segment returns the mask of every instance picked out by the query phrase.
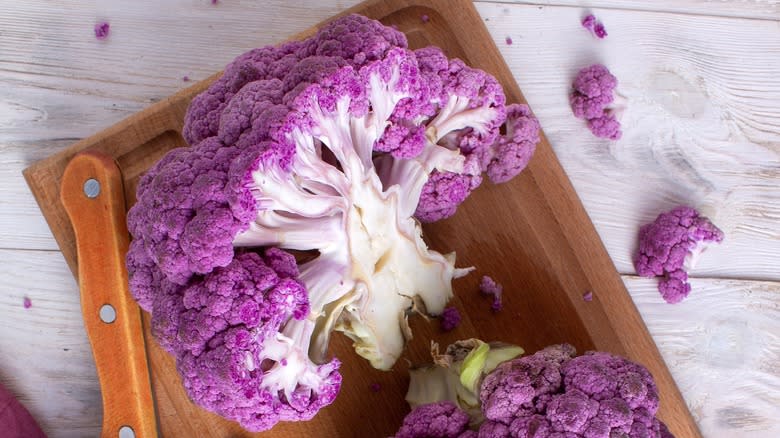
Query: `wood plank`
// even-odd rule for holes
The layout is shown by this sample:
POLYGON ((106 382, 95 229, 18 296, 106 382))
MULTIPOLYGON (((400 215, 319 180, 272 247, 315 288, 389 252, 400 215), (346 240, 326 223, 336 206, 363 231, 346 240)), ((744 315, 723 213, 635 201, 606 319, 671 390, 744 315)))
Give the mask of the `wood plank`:
MULTIPOLYGON (((471 334, 491 339, 503 336, 506 341, 521 343, 531 351, 551 343, 568 341, 582 349, 594 348, 624 354, 646 365, 653 373, 659 386, 662 401, 660 415, 674 432, 688 436, 698 436, 697 428, 690 417, 672 380, 581 205, 547 142, 543 139, 528 170, 509 184, 484 188, 466 204, 455 218, 427 228, 431 242, 436 249, 465 251, 462 264, 478 263, 483 270, 508 279, 503 282, 508 289, 535 290, 535 294, 521 294, 508 302, 503 325, 495 320, 465 318, 471 334), (581 293, 588 289, 597 290, 600 296, 594 303, 584 304, 581 293), (486 235, 482 230, 486 225, 503 232, 486 235), (492 258, 506 247, 514 249, 500 259, 492 258), (539 316, 542 320, 513 318, 515 314, 539 316), (505 328, 510 322, 513 329, 509 334, 505 328)), ((64 165, 74 152, 88 147, 116 157, 125 171, 126 185, 131 188, 139 172, 152 163, 160 153, 177 142, 183 110, 195 89, 191 89, 170 98, 50 158, 35 164, 26 170, 25 175, 70 265, 74 266, 72 234, 56 200, 52 198, 51 188, 57 186, 64 165), (121 158, 129 155, 145 159, 129 173, 121 158), (173 132, 172 141, 158 144, 156 140, 173 132), (145 150, 143 154, 134 153, 139 148, 145 150)), ((395 24, 409 35, 413 48, 436 43, 452 56, 457 56, 494 74, 504 86, 509 101, 524 102, 523 96, 514 84, 511 73, 496 54, 496 49, 470 2, 431 2, 420 5, 416 1, 372 2, 361 6, 359 11, 368 16, 384 18, 387 24, 395 24), (423 23, 419 18, 424 14, 431 16, 430 23, 423 23), (455 29, 470 29, 468 36, 455 29)), ((344 424, 354 425, 352 432, 363 436, 392 433, 406 410, 402 399, 403 385, 390 385, 377 410, 383 414, 365 422, 356 422, 355 412, 364 402, 364 392, 353 386, 346 386, 333 406, 321 412, 311 423, 279 425, 278 432, 284 436, 295 436, 315 430, 340 432, 344 424)), ((158 394, 180 391, 172 397, 173 409, 188 418, 199 417, 201 413, 184 405, 180 411, 174 402, 183 400, 180 385, 172 367, 159 367, 156 385, 158 394)), ((344 361, 343 374, 348 382, 370 375, 367 363, 350 354, 348 343, 333 344, 332 351, 344 361)), ((427 354, 430 333, 423 329, 409 349, 409 357, 418 361, 427 354)), ((201 417, 220 436, 237 434, 235 426, 212 418, 201 417)), ((471 308, 480 297, 473 293, 464 297, 465 308, 471 308)), ((163 419, 162 434, 171 434, 175 429, 163 419)), ((399 361, 394 376, 403 376, 404 363, 399 361)), ((476 277, 461 283, 475 290, 476 277)), ((160 364, 151 352, 153 368, 160 364)), ((157 399, 165 410, 165 399, 157 399)))
POLYGON ((502 54, 539 119, 620 273, 635 273, 631 262, 639 226, 654 219, 658 213, 685 202, 700 207, 727 233, 723 244, 708 251, 692 274, 705 277, 732 277, 780 280, 776 257, 780 252, 780 142, 780 27, 771 22, 609 10, 599 15, 612 25, 607 40, 594 40, 577 23, 580 9, 563 7, 541 9, 529 6, 513 6, 518 9, 507 14, 508 5, 478 4, 478 8, 502 54), (623 120, 625 134, 618 143, 595 139, 571 113, 567 99, 571 81, 579 68, 598 62, 606 64, 620 80, 618 91, 629 100, 623 120), (504 43, 507 36, 514 38, 512 46, 504 43))
MULTIPOLYGON (((707 16, 739 17, 744 18, 775 20, 780 19, 780 3, 776 0, 690 0, 668 1, 616 0, 500 0, 493 2, 483 2, 487 3, 496 3, 519 4, 550 6, 570 6, 580 8, 583 12, 587 10, 593 11, 598 14, 600 9, 617 9, 637 11, 648 11, 707 16)), ((608 33, 611 29, 611 22, 606 23, 608 33)))
POLYGON ((777 365, 780 354, 780 282, 755 282, 714 279, 693 279, 692 284, 693 291, 687 300, 677 305, 665 304, 658 293, 654 280, 625 276, 624 280, 686 399, 688 405, 700 425, 704 436, 730 438, 772 438, 780 435, 780 369, 777 365))
POLYGON ((37 205, 29 188, 22 177, 22 170, 34 162, 61 150, 73 143, 73 138, 64 140, 44 141, 32 143, 0 142, 0 248, 11 249, 35 249, 56 250, 57 246, 52 234, 37 205))
POLYGON ((28 409, 50 438, 79 438, 100 435, 101 395, 91 351, 84 329, 77 286, 59 251, 47 251, 0 250, 0 319, 0 378, 2 382, 28 409), (24 296, 30 298, 32 306, 28 310, 23 307, 24 296))

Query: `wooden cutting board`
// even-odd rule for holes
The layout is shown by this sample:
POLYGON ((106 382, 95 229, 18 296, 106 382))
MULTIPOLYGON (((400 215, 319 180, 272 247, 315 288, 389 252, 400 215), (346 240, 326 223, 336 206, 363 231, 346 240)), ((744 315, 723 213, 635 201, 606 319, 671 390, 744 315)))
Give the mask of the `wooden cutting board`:
MULTIPOLYGON (((291 437, 304 436, 385 437, 396 431, 408 408, 403 398, 408 384, 407 366, 428 362, 431 339, 444 346, 457 339, 472 337, 516 343, 531 352, 552 343, 570 342, 580 350, 597 349, 624 355, 647 366, 656 378, 661 395, 661 417, 678 438, 701 436, 674 382, 590 220, 544 136, 529 167, 510 183, 495 186, 486 182, 463 205, 454 218, 423 227, 430 246, 441 252, 457 251, 460 266, 476 266, 476 272, 455 282, 455 304, 465 319, 454 332, 442 333, 437 322, 415 317, 412 322, 415 337, 405 354, 390 373, 374 370, 353 352, 347 338, 335 335, 330 352, 342 360, 344 383, 339 399, 310 422, 279 425, 268 433, 255 435, 192 404, 181 387, 172 358, 151 339, 148 314, 144 320, 155 401, 162 437, 239 437, 258 436, 291 437), (478 293, 478 281, 486 273, 504 284, 505 308, 498 314, 491 313, 489 300, 478 293), (582 295, 592 290, 594 300, 586 302, 582 295), (377 393, 369 389, 374 382, 382 387, 377 393)), ((219 74, 180 92, 59 153, 33 164, 23 173, 75 277, 78 272, 73 230, 58 197, 61 175, 72 155, 87 148, 114 156, 123 172, 128 209, 133 204, 138 177, 168 150, 186 145, 181 135, 184 114, 191 98, 208 86, 219 74)), ((449 56, 459 58, 496 76, 504 87, 509 102, 526 102, 473 5, 468 0, 373 0, 347 10, 374 18, 405 32, 413 49, 433 44, 443 48, 449 56)), ((316 27, 292 38, 303 38, 316 32, 316 27)))

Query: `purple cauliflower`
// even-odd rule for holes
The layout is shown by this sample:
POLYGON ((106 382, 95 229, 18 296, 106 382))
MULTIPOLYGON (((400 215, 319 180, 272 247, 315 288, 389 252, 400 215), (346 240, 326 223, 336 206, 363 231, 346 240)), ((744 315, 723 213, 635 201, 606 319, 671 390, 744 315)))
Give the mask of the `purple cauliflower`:
POLYGON ((687 270, 693 268, 702 252, 712 243, 720 243, 725 235, 708 218, 701 216, 697 210, 688 206, 679 206, 668 212, 662 213, 652 223, 642 226, 639 233, 639 249, 633 261, 638 274, 644 277, 661 277, 658 287, 664 299, 670 303, 679 303, 690 293, 687 270))
POLYGON ((441 315, 441 326, 442 330, 447 331, 452 331, 460 325, 461 321, 461 316, 456 307, 446 307, 443 311, 441 315))
POLYGON ((396 434, 394 438, 466 438, 473 435, 468 433, 469 415, 450 401, 439 402, 423 405, 416 408, 406 416, 400 429, 396 434))
POLYGON ((597 137, 618 140, 622 135, 620 124, 612 110, 607 107, 615 100, 614 91, 617 85, 617 80, 604 65, 596 64, 580 70, 573 83, 573 91, 569 97, 571 107, 575 117, 585 119, 591 132, 597 137))
MULTIPOLYGON (((296 67, 298 63, 312 57, 323 57, 358 68, 370 62, 383 58, 387 51, 395 47, 407 47, 407 41, 403 34, 378 22, 359 15, 350 15, 333 21, 321 29, 316 36, 302 42, 294 41, 278 46, 269 46, 252 50, 238 57, 226 67, 221 77, 204 92, 194 98, 187 112, 183 134, 189 144, 194 145, 207 138, 217 134, 223 110, 232 97, 247 84, 254 81, 276 79, 283 80, 292 72, 293 76, 300 78, 300 70, 306 67, 296 67)), ((286 96, 285 101, 291 101, 300 89, 296 89, 297 82, 287 81, 288 87, 287 93, 292 92, 291 96, 286 96)), ((317 69, 309 67, 309 71, 317 69)))
MULTIPOLYGON (((504 354, 498 357, 504 361, 496 363, 487 344, 472 341, 466 345, 461 340, 458 348, 448 347, 448 353, 457 352, 444 359, 435 355, 439 367, 413 374, 407 399, 414 408, 408 418, 410 424, 417 424, 417 419, 431 408, 435 413, 443 399, 449 403, 447 413, 459 409, 469 417, 468 426, 478 437, 549 438, 616 438, 620 437, 667 438, 673 436, 655 416, 659 406, 659 399, 653 378, 646 368, 624 358, 603 352, 589 352, 577 358, 573 347, 566 344, 550 346, 530 356, 517 358, 504 354), (465 382, 481 375, 471 392, 465 382), (470 351, 461 351, 468 345, 475 347, 470 351), (450 377, 454 374, 459 378, 441 378, 442 374, 450 377), (422 393, 429 394, 420 399, 422 393)), ((449 435, 435 435, 458 437, 459 430, 449 435)))
POLYGON ((487 173, 492 182, 504 182, 525 168, 539 138, 539 125, 526 106, 506 105, 502 89, 493 76, 446 57, 438 47, 409 51, 404 35, 365 17, 350 15, 331 22, 309 39, 253 50, 236 58, 207 90, 193 99, 186 116, 183 135, 191 146, 170 151, 139 180, 136 203, 128 213, 128 228, 134 238, 126 257, 131 291, 141 307, 152 313, 152 329, 160 344, 175 356, 187 391, 196 402, 253 430, 267 429, 279 420, 305 420, 334 399, 339 387, 338 360, 326 357, 332 331, 342 331, 353 340, 355 351, 381 370, 393 366, 411 333, 406 316, 414 310, 440 315, 452 295, 452 280, 469 272, 455 267, 455 256, 430 250, 423 240, 419 220, 437 220, 451 215, 487 173), (271 276, 286 287, 268 286, 271 276), (283 250, 298 251, 300 263, 283 250))
POLYGON ((178 294, 161 295, 153 307, 154 334, 158 342, 177 357, 177 367, 188 395, 196 403, 229 419, 237 421, 247 430, 267 430, 279 421, 297 421, 310 419, 323 407, 333 402, 341 385, 338 359, 317 365, 308 358, 307 345, 297 340, 312 330, 313 322, 306 319, 310 311, 306 288, 295 278, 297 267, 292 256, 276 248, 267 249, 263 258, 252 252, 239 254, 225 268, 216 268, 209 276, 193 278, 178 294), (278 269, 279 263, 286 263, 290 269, 278 269))

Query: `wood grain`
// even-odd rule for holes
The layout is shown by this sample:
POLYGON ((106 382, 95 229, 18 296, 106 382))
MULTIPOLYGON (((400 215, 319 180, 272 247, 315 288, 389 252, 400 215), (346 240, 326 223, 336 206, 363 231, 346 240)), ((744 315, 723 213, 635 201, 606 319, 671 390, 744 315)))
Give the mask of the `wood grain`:
MULTIPOLYGON (((559 0, 575 7, 475 3, 499 48, 542 123, 556 153, 612 257, 622 272, 633 272, 629 260, 638 227, 660 209, 684 199, 697 185, 679 183, 678 156, 688 154, 689 138, 698 139, 695 159, 729 149, 729 168, 706 174, 708 184, 734 191, 737 201, 726 198, 724 211, 733 216, 725 245, 707 254, 695 275, 764 279, 777 278, 778 201, 768 194, 780 181, 771 159, 755 167, 768 148, 778 149, 777 128, 754 130, 780 118, 776 105, 780 30, 774 21, 709 18, 689 14, 760 17, 773 1, 719 1, 587 2, 559 0), (659 120, 656 113, 692 97, 718 109, 722 117, 701 117, 668 140, 658 139, 648 149, 656 124, 632 125, 635 136, 612 145, 589 137, 568 109, 565 95, 573 70, 585 63, 600 59, 607 47, 609 68, 618 69, 621 82, 636 79, 637 92, 651 97, 633 100, 631 109, 659 120), (578 5, 590 5, 606 23, 611 36, 605 41, 592 40, 576 23, 584 9, 578 5), (683 72, 684 81, 663 80, 663 71, 683 72), (603 10, 624 4, 635 10, 603 10), (507 47, 503 38, 514 35, 514 44, 507 47), (627 50, 618 51, 610 45, 619 42, 627 50)), ((7 249, 57 249, 56 244, 20 174, 22 169, 188 85, 181 76, 203 79, 249 47, 275 42, 277 37, 299 31, 355 2, 332 0, 241 2, 223 1, 215 8, 208 1, 172 0, 163 3, 146 0, 132 2, 73 0, 65 8, 53 0, 0 2, 0 249, 0 344, 0 365, 0 380, 21 398, 52 438, 97 436, 100 429, 100 392, 79 308, 77 288, 59 252, 7 249), (112 22, 112 37, 102 44, 93 39, 92 25, 97 18, 112 22), (31 310, 20 308, 24 294, 33 298, 31 310)), ((694 334, 682 329, 698 317, 659 303, 649 282, 637 303, 658 345, 707 437, 777 438, 777 420, 764 429, 755 428, 751 417, 778 418, 775 410, 760 408, 750 416, 739 409, 752 402, 767 377, 751 372, 756 364, 778 361, 767 348, 715 377, 697 381, 695 374, 712 375, 721 371, 718 361, 700 360, 692 364, 674 358, 689 355, 706 356, 713 346, 697 337, 728 325, 729 319, 705 319, 694 334), (721 416, 709 406, 717 406, 727 415, 721 416), (680 379, 687 371, 690 385, 680 379), (721 381, 735 382, 726 389, 721 381)), ((694 293, 701 292, 702 304, 726 315, 737 313, 750 326, 780 301, 780 292, 773 283, 737 282, 710 299, 710 280, 694 280, 694 293), (768 284, 763 307, 750 306, 756 284, 768 284)), ((687 118, 669 115, 663 129, 687 118)), ((643 282, 625 281, 632 293, 643 282)), ((724 357, 741 351, 731 343, 724 357)), ((758 324, 773 333, 776 327, 758 324)), ((717 208, 724 198, 712 199, 717 208)), ((759 328, 756 337, 767 337, 759 328)))
POLYGON ((123 435, 128 428, 139 437, 152 438, 157 437, 157 427, 145 347, 141 324, 141 310, 130 295, 125 259, 130 241, 126 223, 126 210, 122 174, 113 157, 86 150, 72 158, 63 172, 60 188, 60 198, 73 229, 76 241, 82 314, 93 351, 103 398, 103 422, 101 436, 107 438, 123 435))
POLYGON ((634 274, 632 261, 639 225, 653 220, 658 213, 685 202, 701 208, 726 233, 724 244, 709 251, 691 275, 707 277, 731 277, 780 280, 776 256, 780 251, 780 118, 777 110, 780 96, 780 29, 776 22, 606 10, 599 15, 613 24, 608 39, 595 40, 576 24, 581 12, 579 8, 522 6, 514 15, 505 13, 506 5, 482 4, 478 8, 502 54, 539 119, 620 272, 634 274), (578 69, 594 63, 605 63, 619 79, 618 90, 627 100, 623 121, 625 136, 618 142, 603 141, 590 135, 582 122, 572 117, 566 101, 571 81, 578 69), (505 43, 506 35, 515 38, 512 46, 505 43))
MULTIPOLYGON (((473 319, 465 324, 474 336, 519 343, 531 351, 552 343, 567 341, 583 349, 594 348, 626 355, 646 365, 657 379, 662 401, 661 416, 673 432, 686 436, 698 436, 698 431, 672 379, 623 286, 594 229, 547 142, 543 139, 528 170, 509 184, 483 189, 463 206, 455 218, 426 228, 433 247, 446 252, 453 250, 466 254, 461 263, 474 264, 502 280, 508 290, 534 290, 510 300, 504 313, 529 316, 513 323, 511 333, 493 320, 473 319), (585 306, 581 296, 585 290, 597 290, 599 299, 585 306), (482 229, 486 225, 498 232, 487 234, 482 229), (489 262, 499 252, 502 262, 489 262)), ((87 148, 115 156, 125 172, 129 202, 138 175, 172 146, 181 145, 180 131, 183 112, 192 94, 206 86, 202 82, 50 158, 34 164, 24 173, 69 263, 73 266, 73 236, 50 188, 58 185, 64 164, 77 151, 87 148)), ((358 12, 396 26, 407 34, 412 48, 433 44, 442 47, 450 56, 458 57, 495 75, 506 89, 508 101, 525 102, 508 68, 501 60, 479 17, 470 2, 430 2, 422 6, 415 1, 371 2, 358 6, 358 12), (430 23, 419 20, 423 14, 430 16, 430 23), (468 36, 455 29, 470 29, 468 36)), ((275 429, 282 436, 295 436, 314 430, 325 430, 327 435, 379 436, 393 433, 407 408, 402 399, 405 385, 390 385, 380 415, 365 423, 355 421, 354 412, 363 403, 364 393, 352 385, 369 372, 367 364, 352 355, 344 341, 333 346, 332 352, 344 362, 342 371, 347 384, 334 404, 308 423, 287 424, 275 429)), ((203 415, 186 401, 173 366, 160 366, 161 355, 151 352, 155 394, 175 394, 157 399, 162 411, 170 409, 189 421, 203 415)), ((211 416, 201 423, 210 424, 214 437, 238 434, 235 426, 211 416)), ((429 336, 422 330, 410 351, 412 361, 426 360, 429 336)), ((161 417, 162 435, 189 434, 166 421, 167 417, 161 417)), ((463 299, 465 308, 476 306, 474 294, 463 299)), ((462 282, 475 289, 476 277, 462 282)))
POLYGON ((0 379, 7 388, 19 398, 50 438, 72 438, 95 437, 99 435, 102 412, 101 395, 91 349, 84 328, 77 286, 59 251, 0 250, 0 353, 0 379), (24 297, 30 298, 32 306, 27 310, 23 307, 24 297))
MULTIPOLYGON (((638 11, 662 12, 703 16, 717 16, 775 20, 780 19, 780 3, 776 0, 739 0, 735 1, 717 0, 683 0, 667 2, 632 0, 500 0, 493 3, 503 3, 554 6, 569 6, 576 7, 582 10, 595 12, 600 19, 599 11, 603 9, 616 9, 638 11)), ((608 20, 605 24, 609 33, 614 22, 608 20)))
POLYGON ((22 170, 33 162, 44 158, 62 150, 73 143, 74 139, 68 139, 30 143, 5 142, 0 138, 0 189, 0 244, 0 248, 11 249, 29 249, 58 250, 52 234, 35 201, 26 183, 22 177, 22 170))
POLYGON ((693 279, 691 296, 679 305, 669 306, 659 297, 654 280, 626 276, 624 280, 659 347, 705 436, 723 438, 762 437, 780 437, 780 316, 780 282, 750 282, 715 279, 693 279), (702 391, 702 388, 718 388, 713 391, 702 391))

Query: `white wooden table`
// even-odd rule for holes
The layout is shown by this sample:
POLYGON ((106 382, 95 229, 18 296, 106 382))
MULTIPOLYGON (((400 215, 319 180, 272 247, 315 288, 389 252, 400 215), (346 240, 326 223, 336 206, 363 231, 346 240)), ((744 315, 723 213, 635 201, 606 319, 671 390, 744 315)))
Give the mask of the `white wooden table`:
MULTIPOLYGON (((537 5, 520 1, 480 2, 476 5, 540 121, 647 323, 706 437, 780 437, 780 20, 780 2, 774 0, 702 1, 539 0, 537 5), (725 244, 709 251, 693 274, 691 297, 680 305, 665 305, 651 280, 637 278, 630 262, 639 225, 680 202, 700 206, 726 232, 725 244), (620 92, 628 98, 624 138, 615 144, 593 138, 567 107, 567 90, 576 69, 594 62, 604 62, 620 80, 620 92), (594 40, 578 25, 586 4, 607 25, 607 40, 594 40)), ((99 386, 81 319, 77 287, 20 173, 26 166, 112 124, 183 87, 183 76, 202 80, 250 47, 273 43, 356 3, 352 0, 260 1, 221 0, 215 7, 210 0, 70 0, 0 1, 0 381, 21 399, 51 437, 98 436, 101 414, 99 386), (104 19, 112 24, 107 41, 95 40, 92 25, 104 19), (23 308, 23 297, 31 298, 32 308, 23 308)))

